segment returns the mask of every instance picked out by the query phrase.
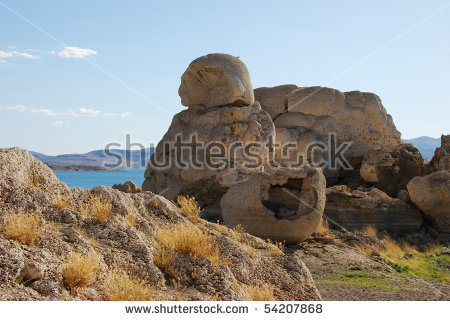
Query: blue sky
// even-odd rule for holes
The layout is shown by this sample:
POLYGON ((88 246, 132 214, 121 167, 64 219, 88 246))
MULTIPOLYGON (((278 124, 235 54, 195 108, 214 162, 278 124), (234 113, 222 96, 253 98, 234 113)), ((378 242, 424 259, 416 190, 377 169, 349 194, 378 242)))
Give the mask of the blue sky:
POLYGON ((0 0, 0 147, 17 146, 49 154, 80 152, 102 149, 107 142, 125 143, 125 133, 131 133, 133 141, 144 144, 157 143, 166 131, 174 114, 182 110, 178 93, 181 75, 194 58, 213 52, 222 52, 240 56, 249 69, 254 88, 291 83, 301 86, 323 85, 344 91, 357 90, 375 92, 381 97, 403 138, 426 136, 438 137, 443 133, 449 133, 450 105, 450 2, 446 1, 259 1, 48 1, 0 0), (11 8, 33 24, 26 22, 3 6, 11 8))

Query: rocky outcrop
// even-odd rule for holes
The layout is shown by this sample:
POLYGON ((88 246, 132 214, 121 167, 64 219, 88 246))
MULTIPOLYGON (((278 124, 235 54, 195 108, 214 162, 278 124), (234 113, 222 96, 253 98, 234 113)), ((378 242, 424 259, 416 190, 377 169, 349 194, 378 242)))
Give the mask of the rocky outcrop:
POLYGON ((234 106, 245 106, 254 104, 254 95, 249 73, 245 65, 240 59, 230 55, 224 54, 210 54, 196 59, 192 62, 182 76, 179 90, 179 94, 181 98, 181 103, 185 106, 202 108, 206 108, 229 105, 234 106))
MULTIPOLYGON (((263 108, 272 116, 276 129, 276 142, 282 145, 291 142, 297 142, 297 154, 305 155, 309 144, 316 142, 328 144, 329 133, 335 133, 338 144, 345 142, 352 142, 351 146, 346 150, 345 155, 352 165, 358 167, 363 156, 369 151, 375 148, 391 147, 400 144, 400 134, 396 129, 391 117, 381 103, 381 99, 375 94, 356 91, 344 93, 334 89, 322 87, 309 87, 297 88, 293 85, 286 85, 270 88, 255 88, 255 99, 261 102, 263 108)), ((340 175, 338 170, 326 170, 325 175, 331 183, 340 175)), ((327 161, 327 153, 323 153, 322 157, 327 161)))
POLYGON ((275 134, 274 126, 270 117, 254 99, 249 73, 242 61, 235 57, 224 54, 210 54, 193 61, 183 75, 179 91, 183 104, 190 107, 175 115, 171 125, 156 149, 146 169, 143 190, 159 193, 170 199, 175 199, 178 194, 194 195, 205 210, 204 215, 214 221, 220 218, 219 201, 230 186, 245 179, 253 173, 261 171, 261 167, 269 162, 269 151, 272 138, 275 134), (252 143, 252 154, 260 159, 255 166, 249 164, 249 160, 244 153, 244 149, 252 143), (182 153, 178 148, 182 143, 196 148, 185 148, 182 153), (219 152, 220 156, 216 156, 213 164, 211 155, 219 152), (184 164, 179 164, 182 157, 184 164))
POLYGON ((435 151, 434 155, 430 162, 429 167, 429 172, 444 170, 450 171, 450 135, 442 135, 441 138, 441 147, 438 147, 435 151))
POLYGON ((232 227, 240 225, 251 234, 266 239, 276 240, 290 244, 296 244, 303 241, 313 233, 321 220, 325 201, 325 179, 320 169, 309 167, 304 167, 299 170, 281 170, 271 173, 258 173, 251 176, 248 180, 234 185, 229 189, 220 202, 223 218, 227 226, 232 227))
POLYGON ((448 171, 442 170, 423 177, 416 177, 408 183, 407 188, 412 202, 425 213, 425 217, 429 220, 434 228, 440 232, 450 234, 450 174, 448 171))
POLYGON ((125 193, 135 193, 142 192, 142 188, 140 186, 136 186, 136 184, 132 181, 128 181, 123 184, 115 184, 111 187, 125 193))
POLYGON ((201 220, 195 225, 184 217, 182 210, 166 199, 150 192, 126 193, 104 186, 92 189, 70 188, 58 180, 47 166, 34 158, 26 151, 17 148, 0 149, 0 223, 2 227, 0 234, 0 300, 109 300, 106 279, 111 267, 119 267, 137 276, 147 276, 144 283, 151 286, 153 292, 160 300, 213 300, 250 300, 248 286, 255 285, 273 287, 275 298, 282 300, 316 300, 320 298, 309 271, 296 255, 270 256, 269 251, 273 246, 246 233, 237 234, 224 226, 201 220), (206 257, 196 257, 176 250, 169 265, 164 268, 156 264, 156 254, 163 246, 156 240, 159 231, 180 225, 206 232, 224 262, 212 262, 206 257), (74 252, 91 253, 100 265, 93 282, 86 287, 71 294, 64 284, 62 272, 69 256, 74 252), (11 216, 18 215, 19 211, 36 215, 40 232, 33 244, 27 245, 8 235, 3 228, 11 216), (83 210, 94 198, 111 205, 109 215, 103 220, 97 220, 83 210))
POLYGON ((408 182, 413 178, 417 176, 421 176, 425 174, 427 169, 427 162, 416 148, 410 144, 401 144, 396 146, 382 149, 375 149, 369 152, 364 156, 360 170, 360 175, 366 182, 371 183, 379 189, 385 192, 392 197, 397 197, 400 190, 405 190, 408 182))
POLYGON ((324 212, 324 218, 328 219, 329 223, 333 225, 338 225, 350 230, 360 230, 368 226, 373 226, 379 231, 385 231, 395 234, 402 234, 406 233, 417 232, 421 226, 422 222, 422 216, 419 210, 399 199, 391 198, 385 193, 375 188, 350 190, 344 186, 337 186, 326 189, 326 204, 324 212))

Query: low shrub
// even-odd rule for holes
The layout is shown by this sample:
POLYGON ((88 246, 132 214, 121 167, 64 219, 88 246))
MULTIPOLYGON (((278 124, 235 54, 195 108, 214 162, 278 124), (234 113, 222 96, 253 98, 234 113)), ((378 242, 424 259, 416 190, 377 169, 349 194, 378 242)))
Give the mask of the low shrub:
POLYGON ((4 233, 5 235, 18 241, 23 244, 28 245, 33 244, 41 232, 40 227, 40 221, 36 213, 26 213, 20 208, 17 213, 8 212, 5 214, 4 233))

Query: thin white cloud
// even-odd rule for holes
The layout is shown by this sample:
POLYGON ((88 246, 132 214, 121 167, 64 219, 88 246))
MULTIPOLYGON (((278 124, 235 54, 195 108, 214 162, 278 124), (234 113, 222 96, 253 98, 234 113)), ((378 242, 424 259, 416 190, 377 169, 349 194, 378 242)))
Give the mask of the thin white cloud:
POLYGON ((11 106, 5 107, 9 110, 17 111, 19 112, 23 112, 27 110, 28 110, 30 109, 26 106, 22 105, 13 105, 15 106, 11 106))
POLYGON ((115 117, 120 116, 125 118, 133 114, 129 112, 118 113, 106 112, 102 112, 101 110, 85 108, 86 107, 81 107, 75 110, 71 109, 61 112, 57 112, 52 109, 41 109, 31 108, 27 106, 23 105, 15 105, 13 106, 0 106, 0 109, 5 109, 14 111, 19 112, 24 112, 26 111, 34 115, 41 115, 49 117, 65 116, 70 117, 96 117, 102 115, 105 117, 115 117))
POLYGON ((31 109, 31 113, 34 114, 40 114, 51 117, 57 116, 58 114, 54 111, 50 109, 31 109))
POLYGON ((93 55, 97 55, 97 51, 90 49, 81 48, 77 47, 63 47, 65 48, 61 51, 57 52, 57 53, 60 57, 67 58, 82 58, 93 55))
POLYGON ((84 107, 80 107, 78 110, 74 110, 70 109, 62 114, 62 115, 79 117, 80 116, 86 116, 93 117, 97 116, 103 112, 100 110, 89 109, 84 107))
POLYGON ((36 56, 26 52, 14 51, 0 51, 0 58, 7 59, 5 58, 21 57, 29 59, 36 59, 40 57, 38 56, 36 56))
POLYGON ((59 120, 52 122, 51 125, 54 126, 60 126, 64 125, 64 122, 60 120, 59 120))

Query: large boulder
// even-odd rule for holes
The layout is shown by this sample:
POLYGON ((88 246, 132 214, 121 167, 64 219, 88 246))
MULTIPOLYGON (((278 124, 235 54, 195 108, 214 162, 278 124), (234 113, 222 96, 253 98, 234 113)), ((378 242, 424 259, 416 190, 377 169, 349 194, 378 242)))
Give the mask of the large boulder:
POLYGON ((262 110, 258 102, 252 105, 240 107, 234 106, 210 108, 204 112, 198 112, 188 109, 175 115, 171 125, 161 141, 157 146, 144 174, 145 178, 143 189, 159 193, 170 199, 174 199, 178 194, 187 194, 194 195, 207 206, 219 200, 229 186, 246 178, 249 174, 262 170, 258 167, 252 168, 245 163, 246 157, 240 152, 233 153, 232 147, 238 144, 261 143, 254 150, 261 158, 261 165, 268 163, 268 144, 274 133, 274 126, 268 114, 262 110), (179 166, 176 159, 181 156, 174 151, 174 145, 178 137, 187 143, 194 135, 197 142, 203 144, 195 150, 186 150, 186 167, 179 166), (209 147, 213 143, 217 143, 225 150, 225 154, 221 157, 223 166, 212 166, 207 162, 209 147), (196 157, 199 164, 187 161, 196 157), (156 166, 156 164, 169 164, 166 166, 156 166))
POLYGON ((421 177, 415 177, 406 185, 412 202, 425 213, 425 217, 429 220, 435 229, 443 233, 450 233, 450 172, 443 170, 421 177))
POLYGON ((254 99, 249 73, 242 61, 235 57, 224 54, 211 54, 194 60, 183 75, 179 92, 183 104, 190 107, 175 115, 168 130, 152 155, 144 175, 143 190, 158 193, 172 200, 179 194, 185 194, 195 196, 205 210, 203 216, 213 220, 220 219, 219 201, 230 186, 245 179, 253 173, 261 171, 263 165, 269 162, 271 141, 275 135, 275 128, 270 117, 254 99), (251 145, 251 154, 258 158, 256 164, 249 159, 245 148, 251 145), (179 148, 181 143, 188 144, 193 147, 179 148), (213 165, 211 154, 222 154, 214 158, 213 165))
POLYGON ((245 65, 239 58, 226 54, 208 54, 208 55, 200 57, 191 62, 181 79, 181 84, 179 88, 179 94, 181 98, 181 102, 184 106, 205 108, 228 105, 240 106, 253 104, 254 100, 254 95, 249 73, 245 65))
POLYGON ((234 227, 241 225, 248 233, 262 238, 295 244, 303 241, 314 232, 321 220, 325 202, 325 179, 320 169, 311 167, 303 167, 299 170, 280 170, 270 173, 258 173, 253 175, 246 181, 233 185, 222 198, 220 202, 223 218, 227 226, 234 227))
MULTIPOLYGON (((345 157, 353 167, 359 167, 363 156, 369 151, 376 148, 392 147, 400 144, 400 133, 396 130, 391 116, 386 111, 377 95, 370 93, 355 91, 344 93, 334 89, 322 87, 308 87, 298 88, 293 85, 286 85, 270 88, 261 88, 255 89, 255 99, 262 102, 261 107, 270 114, 275 124, 277 135, 277 143, 284 144, 291 139, 303 142, 297 148, 297 154, 306 154, 305 148, 315 140, 328 146, 329 134, 334 133, 338 144, 345 142, 352 142, 351 146, 345 151, 345 157), (306 139, 301 137, 307 135, 306 139)), ((330 183, 335 181, 339 175, 339 170, 327 170, 325 174, 330 183)), ((322 156, 325 161, 328 155, 325 151, 322 156)))
POLYGON ((326 195, 326 204, 324 212, 324 218, 328 219, 330 224, 345 228, 349 230, 361 230, 368 226, 374 226, 377 230, 397 234, 417 232, 423 223, 421 212, 402 200, 389 197, 386 193, 375 188, 351 190, 342 186, 327 188, 326 195))
POLYGON ((375 149, 367 153, 363 159, 360 170, 360 175, 366 182, 374 184, 377 188, 385 192, 392 197, 397 197, 399 191, 405 190, 408 182, 413 178, 417 176, 423 176, 426 172, 427 166, 427 162, 413 145, 409 144, 401 144, 396 146, 382 149, 375 149))

